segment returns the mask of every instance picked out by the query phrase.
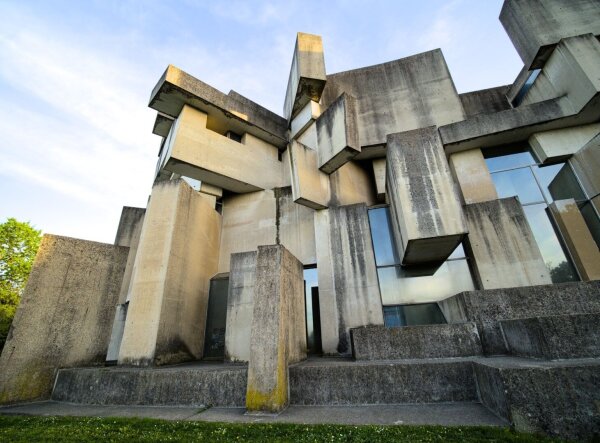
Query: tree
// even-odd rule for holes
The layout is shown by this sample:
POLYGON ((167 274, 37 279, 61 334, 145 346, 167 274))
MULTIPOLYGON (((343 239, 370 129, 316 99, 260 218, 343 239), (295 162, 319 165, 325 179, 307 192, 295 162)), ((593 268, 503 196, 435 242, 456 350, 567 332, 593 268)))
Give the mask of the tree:
POLYGON ((41 231, 34 229, 29 222, 20 222, 13 218, 8 218, 0 227, 0 350, 3 348, 11 323, 19 303, 21 295, 25 287, 33 262, 41 241, 41 231))

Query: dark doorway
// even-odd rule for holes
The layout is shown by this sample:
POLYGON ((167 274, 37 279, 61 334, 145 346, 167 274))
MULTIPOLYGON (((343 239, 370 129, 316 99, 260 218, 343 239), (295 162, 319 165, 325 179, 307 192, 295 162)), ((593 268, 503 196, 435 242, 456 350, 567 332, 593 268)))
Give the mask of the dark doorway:
POLYGON ((322 354, 322 348, 320 314, 319 293, 318 289, 317 268, 304 269, 305 297, 306 321, 307 347, 308 354, 322 354))
POLYGON ((229 284, 228 273, 222 276, 218 275, 211 280, 210 285, 205 334, 204 353, 204 359, 222 360, 224 356, 226 322, 228 289, 229 284))

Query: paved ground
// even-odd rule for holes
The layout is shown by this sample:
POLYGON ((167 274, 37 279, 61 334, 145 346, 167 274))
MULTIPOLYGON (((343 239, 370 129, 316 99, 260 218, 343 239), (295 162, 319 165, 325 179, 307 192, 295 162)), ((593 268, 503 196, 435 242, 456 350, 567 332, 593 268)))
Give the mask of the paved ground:
POLYGON ((245 415, 245 408, 211 408, 202 411, 197 408, 183 407, 114 406, 83 405, 49 401, 19 405, 0 407, 0 415, 84 416, 107 417, 135 417, 156 418, 170 420, 193 420, 219 422, 265 422, 359 424, 370 424, 463 425, 507 426, 506 422, 498 418, 481 405, 476 403, 456 403, 358 406, 292 406, 277 416, 265 416, 245 415))

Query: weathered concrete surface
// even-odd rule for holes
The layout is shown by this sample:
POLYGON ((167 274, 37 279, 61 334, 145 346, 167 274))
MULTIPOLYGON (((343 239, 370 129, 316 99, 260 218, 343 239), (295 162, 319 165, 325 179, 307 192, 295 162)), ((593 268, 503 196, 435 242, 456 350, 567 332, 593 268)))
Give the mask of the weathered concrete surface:
POLYGON ((184 105, 192 106, 197 109, 210 115, 212 128, 221 133, 225 133, 228 129, 240 134, 248 132, 283 149, 287 142, 286 132, 287 128, 287 120, 233 91, 225 94, 181 70, 175 66, 169 65, 153 90, 148 106, 173 118, 179 115, 184 105))
POLYGON ((513 319, 559 315, 596 313, 600 313, 600 299, 598 295, 600 288, 600 281, 569 283, 465 292, 438 302, 448 322, 452 323, 470 321, 475 322, 478 327, 484 352, 489 355, 507 353, 499 321, 513 319))
POLYGON ((385 191, 386 181, 386 158, 380 158, 378 159, 373 159, 372 163, 375 182, 376 192, 378 201, 385 201, 386 197, 385 191))
POLYGON ((466 205, 464 209, 469 230, 468 241, 473 259, 474 272, 482 289, 550 284, 551 279, 521 205, 516 197, 507 198, 466 205))
POLYGON ((318 152, 292 139, 288 147, 291 180, 292 186, 293 198, 295 202, 313 209, 323 209, 327 207, 330 199, 330 191, 329 176, 318 169, 318 152))
POLYGON ((152 133, 160 136, 164 138, 168 136, 170 129, 174 122, 174 118, 160 112, 158 112, 154 124, 152 133))
POLYGON ((449 165, 454 178, 459 187, 463 204, 467 204, 478 203, 497 199, 498 197, 495 185, 492 180, 489 170, 485 162, 481 149, 474 149, 470 150, 451 154, 449 158, 449 165))
POLYGON ((354 157, 361 152, 359 141, 356 99, 351 95, 343 93, 317 118, 315 123, 316 127, 319 165, 319 169, 325 173, 330 174, 338 169, 354 157))
POLYGON ((119 364, 141 365, 174 363, 202 357, 204 342, 205 324, 210 278, 217 274, 221 225, 221 217, 215 210, 207 196, 195 191, 182 180, 160 182, 154 186, 143 226, 132 278, 131 293, 124 334, 119 354, 119 364))
POLYGON ((369 155, 363 147, 386 144, 387 134, 416 129, 434 125, 440 126, 465 119, 462 106, 441 50, 438 49, 394 61, 364 68, 328 75, 322 98, 322 105, 325 109, 344 92, 356 98, 358 110, 358 129, 360 142, 365 158, 369 155))
POLYGON ((511 354, 519 356, 549 359, 560 359, 594 357, 600 357, 600 314, 578 314, 528 318, 524 319, 504 320, 500 322, 507 346, 511 354))
POLYGON ((101 365, 105 362, 114 310, 118 298, 129 250, 123 247, 46 234, 43 238, 0 359, 0 403, 14 403, 50 398, 57 368, 84 365, 101 365))
POLYGON ((464 109, 465 117, 468 118, 480 114, 489 114, 512 108, 506 97, 510 85, 496 87, 459 94, 460 99, 464 109))
POLYGON ((209 184, 205 182, 200 183, 200 187, 199 191, 202 193, 213 196, 219 198, 223 197, 223 189, 209 184))
POLYGON ((240 143, 210 129, 207 125, 209 121, 206 113, 185 105, 172 128, 159 159, 158 171, 162 169, 211 184, 215 186, 235 192, 251 192, 286 185, 282 180, 283 172, 282 165, 278 158, 278 148, 248 133, 244 133, 240 143), (270 171, 265 175, 264 170, 270 171))
POLYGON ((545 0, 541 2, 537 0, 506 0, 503 5, 500 15, 500 20, 519 55, 528 69, 541 68, 552 52, 553 48, 562 38, 589 33, 600 35, 600 6, 595 0, 545 0))
POLYGON ((390 211, 395 243, 403 264, 408 265, 442 262, 449 256, 463 239, 467 232, 465 221, 457 190, 452 177, 437 130, 434 126, 423 129, 388 135, 387 146, 386 190, 390 205, 390 211))
POLYGON ((548 163, 564 161, 577 152, 589 142, 592 138, 600 133, 600 124, 593 124, 577 127, 560 129, 533 134, 529 139, 528 142, 537 157, 541 163, 548 163))
POLYGON ((572 258, 582 280, 600 280, 600 252, 574 199, 557 200, 548 206, 553 213, 554 218, 572 258))
POLYGON ((379 404, 425 403, 473 401, 477 400, 477 392, 473 376, 471 362, 467 360, 455 359, 447 359, 371 362, 357 362, 338 359, 321 359, 307 361, 290 367, 290 397, 293 405, 356 405, 379 404))
POLYGON ((582 187, 588 196, 595 199, 600 193, 600 174, 597 172, 600 171, 600 135, 597 135, 591 140, 570 159, 570 163, 578 177, 582 187))
POLYGON ((290 187, 276 189, 275 193, 277 208, 276 218, 277 236, 276 242, 280 243, 305 265, 316 264, 316 251, 314 221, 314 210, 302 205, 296 204, 293 199, 293 193, 290 187))
POLYGON ((597 359, 577 360, 558 362, 543 362, 519 359, 503 358, 481 360, 473 365, 482 403, 503 419, 507 419, 518 431, 542 433, 571 440, 584 440, 596 438, 600 432, 600 419, 597 408, 600 401, 600 366, 597 359))
POLYGON ((322 349, 325 354, 338 354, 349 355, 351 351, 349 328, 370 325, 383 325, 382 308, 366 204, 356 204, 315 212, 315 231, 320 308, 321 319, 322 349))
POLYGON ((305 105, 311 100, 319 102, 326 80, 326 74, 322 40, 320 36, 298 32, 287 87, 284 104, 284 117, 289 121, 296 116, 305 105))
POLYGON ((365 165, 354 161, 349 161, 329 176, 331 195, 327 206, 332 207, 355 204, 364 203, 370 206, 377 203, 375 187, 371 173, 368 169, 368 164, 365 165))
POLYGON ((288 363, 296 362, 306 358, 306 333, 304 301, 303 265, 281 245, 259 246, 256 261, 256 268, 249 362, 248 369, 248 381, 246 393, 246 407, 249 412, 262 412, 277 413, 289 405, 288 388, 288 363))
POLYGON ((382 326, 372 326, 351 329, 353 355, 356 360, 387 360, 433 358, 463 357, 483 354, 478 332, 475 323, 469 322, 468 323, 410 326, 395 328, 390 328, 382 326))
POLYGON ((303 132, 308 129, 309 126, 313 124, 315 120, 319 117, 321 113, 321 109, 319 103, 312 100, 310 100, 295 117, 291 120, 290 125, 290 133, 289 138, 294 139, 302 135, 303 132))
POLYGON ((252 323, 254 304, 253 305, 256 270, 257 251, 248 252, 231 254, 231 264, 229 276, 229 283, 227 307, 225 347, 225 361, 250 361, 250 343, 252 323))
POLYGON ((59 371, 52 396, 53 400, 74 403, 105 405, 148 405, 157 406, 161 405, 210 406, 243 406, 245 402, 245 390, 247 379, 247 368, 244 366, 205 363, 161 368, 92 368, 64 369, 59 371))

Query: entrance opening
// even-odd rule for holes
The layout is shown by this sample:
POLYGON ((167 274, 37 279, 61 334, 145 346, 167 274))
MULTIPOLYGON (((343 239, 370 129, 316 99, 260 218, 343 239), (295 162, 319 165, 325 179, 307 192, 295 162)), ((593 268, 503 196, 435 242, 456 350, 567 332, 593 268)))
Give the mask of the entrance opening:
POLYGON ((228 291, 229 283, 228 274, 223 274, 215 276, 211 279, 210 284, 209 296, 207 313, 205 338, 203 359, 220 360, 224 359, 225 335, 228 291))
POLYGON ((307 347, 308 354, 322 354, 321 328, 320 315, 319 293, 318 289, 317 268, 304 269, 305 297, 306 321, 307 347))

